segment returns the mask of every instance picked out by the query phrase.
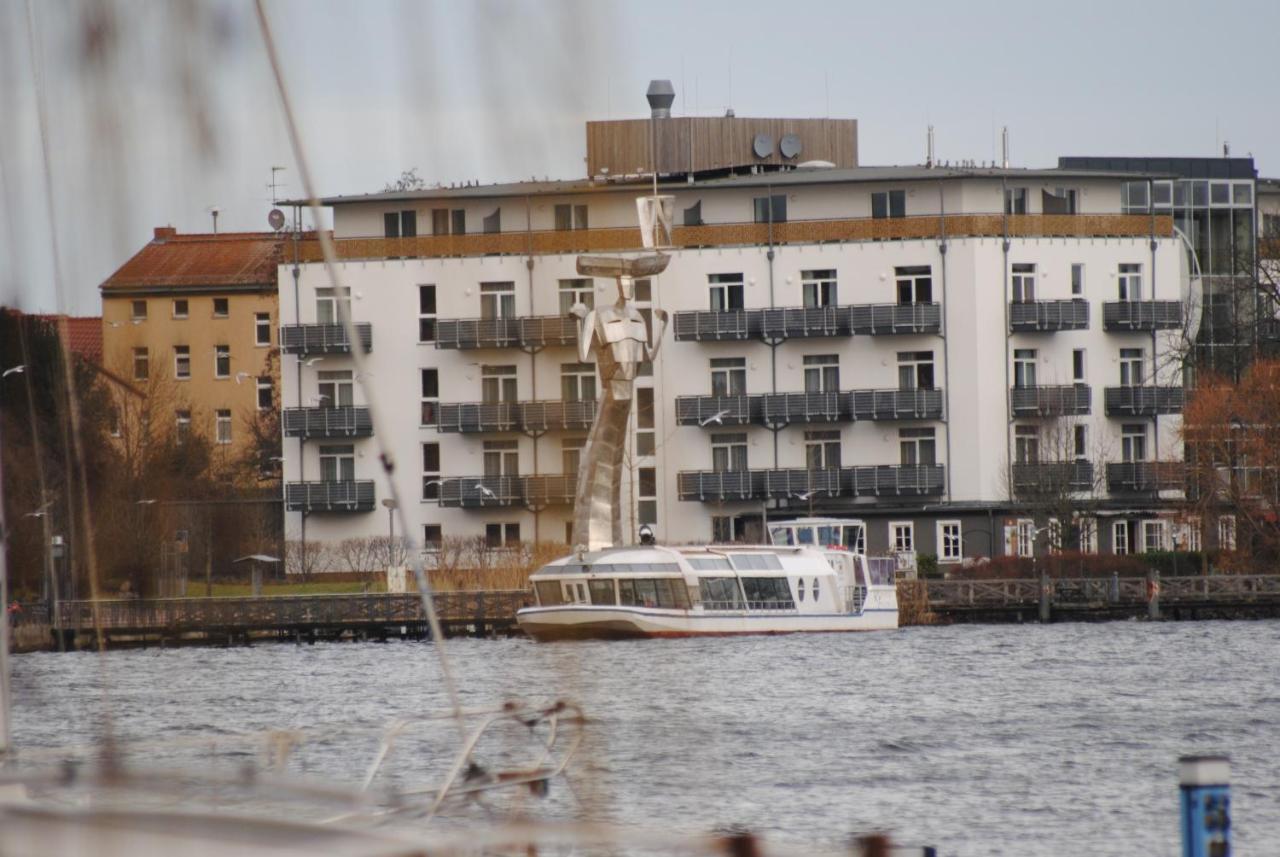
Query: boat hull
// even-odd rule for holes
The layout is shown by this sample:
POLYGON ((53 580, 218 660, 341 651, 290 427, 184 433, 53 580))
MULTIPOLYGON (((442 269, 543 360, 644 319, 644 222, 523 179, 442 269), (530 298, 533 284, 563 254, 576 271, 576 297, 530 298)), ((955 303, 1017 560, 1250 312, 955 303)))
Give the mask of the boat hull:
POLYGON ((696 611, 582 606, 527 607, 516 614, 521 628, 535 640, 544 641, 583 639, 617 639, 807 633, 830 633, 891 630, 898 628, 898 611, 894 609, 868 610, 858 614, 799 614, 771 615, 763 613, 705 613, 696 611))

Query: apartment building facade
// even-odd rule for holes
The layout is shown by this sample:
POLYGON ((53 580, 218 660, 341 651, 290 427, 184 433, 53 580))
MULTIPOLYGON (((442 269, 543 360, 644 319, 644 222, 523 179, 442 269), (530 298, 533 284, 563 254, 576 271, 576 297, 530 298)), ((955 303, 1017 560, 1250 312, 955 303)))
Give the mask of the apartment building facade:
MULTIPOLYGON (((1194 265, 1169 216, 1123 213, 1126 182, 1153 181, 1151 175, 1068 169, 808 168, 663 182, 660 192, 675 196, 676 224, 666 273, 636 285, 639 306, 673 313, 663 350, 638 383, 624 489, 628 532, 647 522, 669 543, 760 538, 767 521, 819 513, 863 522, 858 549, 957 562, 969 557, 1043 551, 1059 535, 1043 510, 1078 506, 1085 549, 1120 552, 1198 546, 1202 530, 1172 518, 1181 494, 1179 418, 1186 330, 1197 326, 1194 265)), ((577 276, 576 254, 640 251, 634 201, 644 185, 596 181, 480 186, 330 199, 339 261, 332 280, 315 252, 281 270, 287 532, 313 541, 387 533, 380 509, 378 444, 394 455, 396 485, 423 542, 462 535, 503 542, 566 540, 581 446, 594 413, 595 369, 577 362, 573 304, 613 301, 614 283, 577 276), (372 424, 348 354, 361 347, 384 423, 372 424), (334 326, 343 301, 358 326, 358 344, 334 326)))

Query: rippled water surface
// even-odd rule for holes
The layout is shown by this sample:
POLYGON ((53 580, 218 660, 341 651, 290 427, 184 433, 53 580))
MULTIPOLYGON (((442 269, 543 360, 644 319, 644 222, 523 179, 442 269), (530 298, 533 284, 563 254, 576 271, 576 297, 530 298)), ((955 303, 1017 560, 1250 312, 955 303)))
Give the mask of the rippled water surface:
MULTIPOLYGON (((943 855, 1177 855, 1176 757, 1189 752, 1228 752, 1233 758, 1233 814, 1236 854, 1280 854, 1280 623, 1134 623, 916 628, 876 634, 535 645, 525 640, 450 640, 448 648, 468 704, 565 696, 579 701, 592 719, 585 753, 573 773, 574 798, 553 794, 547 811, 566 815, 583 807, 594 817, 695 830, 740 825, 789 841, 833 842, 852 832, 887 828, 898 841, 936 845, 943 855)), ((16 742, 29 749, 93 740, 104 708, 125 737, 211 735, 280 727, 371 726, 397 716, 444 707, 436 658, 428 642, 112 652, 101 662, 96 654, 35 654, 15 658, 16 742)), ((330 738, 297 755, 297 764, 310 772, 357 781, 373 751, 366 740, 330 738)), ((387 775, 399 783, 420 781, 454 738, 444 724, 433 735, 397 756, 387 775)))

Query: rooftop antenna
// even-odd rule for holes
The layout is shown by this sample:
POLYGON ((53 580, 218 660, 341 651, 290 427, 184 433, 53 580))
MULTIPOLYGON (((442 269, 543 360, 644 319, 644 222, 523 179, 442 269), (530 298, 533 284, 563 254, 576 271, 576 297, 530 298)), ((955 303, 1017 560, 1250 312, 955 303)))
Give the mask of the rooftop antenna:
POLYGON ((1230 145, 1229 141, 1223 141, 1222 149, 1224 158, 1230 158, 1230 145))
POLYGON ((284 186, 277 182, 277 173, 286 169, 286 167, 280 166, 271 166, 271 181, 268 186, 271 191, 273 207, 278 203, 277 189, 284 186))
POLYGON ((217 235, 218 231, 217 225, 218 217, 220 212, 218 206, 212 206, 207 210, 210 212, 212 219, 213 234, 217 235))
POLYGON ((925 166, 931 169, 934 165, 935 157, 934 134, 934 126, 929 125, 927 129, 927 153, 925 166))
POLYGON ((1009 138, 1008 127, 1004 126, 1002 129, 1002 166, 1005 170, 1009 168, 1009 138))

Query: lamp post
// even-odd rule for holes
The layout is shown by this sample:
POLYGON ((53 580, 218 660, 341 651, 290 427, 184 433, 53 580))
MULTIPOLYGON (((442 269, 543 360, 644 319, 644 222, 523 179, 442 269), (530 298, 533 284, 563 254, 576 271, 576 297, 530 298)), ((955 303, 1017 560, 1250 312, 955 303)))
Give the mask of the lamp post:
POLYGON ((384 498, 381 503, 388 511, 389 524, 388 553, 387 562, 388 568, 395 565, 394 558, 394 518, 395 512, 398 507, 397 499, 392 498, 384 498))

